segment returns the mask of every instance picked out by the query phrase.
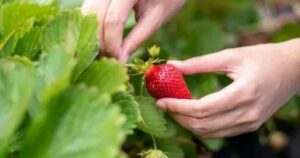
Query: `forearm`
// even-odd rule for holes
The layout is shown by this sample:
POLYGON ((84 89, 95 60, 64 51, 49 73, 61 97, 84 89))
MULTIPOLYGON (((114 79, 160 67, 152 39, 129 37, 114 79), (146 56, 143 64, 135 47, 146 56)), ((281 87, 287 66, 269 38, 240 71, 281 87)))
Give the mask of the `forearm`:
POLYGON ((297 93, 298 91, 300 95, 300 38, 296 38, 279 44, 280 45, 282 50, 286 55, 286 62, 284 63, 292 65, 291 66, 289 71, 291 72, 289 73, 293 73, 295 74, 295 78, 294 79, 292 78, 291 80, 296 80, 294 81, 295 85, 294 85, 296 89, 297 87, 297 93))

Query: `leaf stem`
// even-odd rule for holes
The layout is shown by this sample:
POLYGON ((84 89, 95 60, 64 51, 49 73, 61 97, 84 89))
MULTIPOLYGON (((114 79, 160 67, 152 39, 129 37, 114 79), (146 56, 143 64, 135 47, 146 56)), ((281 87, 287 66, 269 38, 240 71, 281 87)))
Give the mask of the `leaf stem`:
POLYGON ((156 141, 153 135, 151 134, 149 135, 151 136, 153 143, 155 151, 156 149, 157 151, 156 141))
POLYGON ((142 98, 143 94, 143 88, 145 84, 145 76, 143 75, 140 89, 140 95, 142 98))
MULTIPOLYGON (((155 138, 151 132, 147 132, 150 136, 152 140, 153 144, 155 150, 157 150, 157 147, 155 138)), ((141 116, 140 114, 140 120, 144 125, 147 130, 150 131, 149 127, 148 126, 144 120, 141 116)))

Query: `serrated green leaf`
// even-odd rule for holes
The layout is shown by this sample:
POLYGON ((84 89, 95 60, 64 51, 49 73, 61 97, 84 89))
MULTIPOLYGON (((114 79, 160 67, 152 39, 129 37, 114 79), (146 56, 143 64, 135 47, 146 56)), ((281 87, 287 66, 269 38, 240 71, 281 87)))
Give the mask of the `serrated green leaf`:
POLYGON ((37 73, 39 80, 41 84, 38 88, 38 94, 41 96, 40 101, 47 101, 54 95, 65 89, 69 85, 72 71, 75 65, 75 61, 70 54, 65 53, 61 52, 59 48, 53 48, 53 50, 46 54, 42 57, 40 63, 37 68, 37 73))
POLYGON ((16 3, 20 3, 23 4, 21 3, 32 4, 47 5, 52 4, 50 3, 54 0, 7 0, 10 2, 16 3))
POLYGON ((138 128, 147 133, 157 136, 163 135, 166 130, 166 120, 165 120, 163 112, 159 110, 155 103, 155 101, 151 98, 143 97, 139 97, 135 99, 139 102, 140 115, 138 119, 138 128))
POLYGON ((5 38, 2 42, 3 46, 4 47, 0 49, 1 56, 8 56, 12 54, 13 54, 17 44, 18 40, 26 33, 32 28, 34 20, 33 18, 26 20, 17 30, 15 30, 5 37, 5 38))
POLYGON ((49 101, 54 96, 58 94, 69 86, 72 73, 76 64, 78 60, 75 56, 77 45, 80 40, 80 34, 86 33, 85 31, 81 32, 82 25, 86 24, 82 22, 83 18, 78 11, 67 11, 69 12, 63 13, 52 20, 43 30, 41 38, 41 46, 43 53, 41 57, 37 66, 37 75, 40 81, 38 87, 36 87, 36 93, 38 94, 33 101, 30 111, 32 116, 36 114, 40 103, 49 101))
POLYGON ((98 44, 97 35, 98 24, 95 15, 82 16, 79 11, 69 11, 64 13, 63 13, 55 19, 49 23, 49 25, 44 29, 41 42, 42 48, 43 51, 47 52, 49 48, 53 47, 53 46, 57 45, 62 48, 68 41, 64 38, 66 38, 65 33, 69 28, 73 38, 74 46, 73 50, 78 61, 78 62, 73 72, 73 80, 75 80, 82 72, 85 69, 89 66, 94 59, 98 53, 99 48, 98 44))
POLYGON ((71 78, 71 75, 76 63, 74 56, 76 44, 74 40, 73 33, 73 29, 70 29, 70 24, 68 29, 65 32, 65 41, 66 39, 65 45, 52 45, 52 47, 47 48, 47 53, 43 53, 37 66, 36 71, 39 82, 35 89, 36 89, 35 93, 37 94, 33 100, 32 107, 31 105, 30 112, 33 117, 37 113, 40 103, 44 103, 49 101, 54 96, 58 94, 69 86, 71 78))
POLYGON ((18 42, 15 48, 14 53, 15 54, 19 55, 26 56, 31 59, 33 59, 37 56, 37 52, 39 48, 40 30, 41 29, 37 27, 30 30, 30 31, 25 34, 24 35, 18 42))
POLYGON ((33 123, 25 140, 23 148, 20 155, 21 158, 95 158, 99 157, 108 158, 114 158, 119 152, 119 147, 124 135, 122 133, 121 129, 125 118, 120 113, 118 106, 110 106, 110 97, 104 94, 99 96, 97 89, 89 89, 83 86, 77 88, 73 88, 63 92, 59 97, 53 98, 46 106, 49 108, 45 111, 41 112, 33 123))
POLYGON ((66 48, 65 45, 67 45, 70 41, 68 40, 70 40, 75 43, 70 47, 69 48, 74 52, 68 52, 71 53, 75 53, 76 47, 79 40, 82 19, 83 17, 76 11, 69 11, 61 14, 51 21, 49 23, 44 29, 42 33, 41 42, 41 47, 44 52, 47 52, 54 47, 62 48, 64 50, 60 50, 64 52, 65 52, 64 48, 66 48), (73 38, 69 38, 65 35, 68 35, 67 32, 69 32, 69 37, 70 35, 73 38))
POLYGON ((8 143, 12 135, 22 120, 29 104, 33 93, 34 78, 33 71, 32 67, 28 65, 24 64, 21 58, 15 59, 14 60, 8 59, 1 59, 0 62, 0 130, 1 128, 0 137, 0 157, 6 152, 8 143))
POLYGON ((95 15, 89 15, 87 17, 86 15, 82 21, 79 39, 78 44, 76 50, 78 61, 78 62, 73 73, 73 80, 77 80, 76 79, 83 71, 85 69, 90 65, 97 55, 99 51, 99 43, 97 39, 98 25, 98 23, 95 15))
POLYGON ((0 6, 0 53, 2 53, 2 55, 8 55, 12 54, 16 46, 18 40, 26 33, 31 30, 36 19, 43 18, 49 18, 56 14, 57 10, 54 8, 50 6, 40 6, 36 4, 27 4, 11 3, 7 3, 0 6))
POLYGON ((75 8, 81 6, 81 4, 85 1, 83 0, 71 0, 73 1, 67 0, 54 0, 53 6, 54 5, 58 7, 63 10, 68 9, 75 8))
POLYGON ((29 19, 36 18, 46 17, 50 17, 56 14, 57 12, 58 11, 54 8, 49 6, 40 6, 36 4, 23 4, 14 3, 10 4, 5 4, 0 6, 0 37, 4 37, 20 27, 25 22, 29 19))
POLYGON ((100 93, 108 93, 112 94, 120 90, 124 90, 125 88, 125 84, 128 80, 127 72, 125 67, 119 63, 114 59, 112 59, 102 58, 102 59, 98 61, 94 61, 80 76, 76 82, 77 83, 82 83, 82 82, 88 85, 89 86, 96 86, 98 89, 100 93))
POLYGON ((184 156, 183 150, 181 148, 178 142, 177 143, 174 139, 166 138, 164 139, 158 139, 156 140, 158 149, 162 150, 169 158, 183 158, 184 156))
POLYGON ((138 107, 138 103, 134 100, 134 97, 129 94, 125 92, 119 92, 113 95, 113 103, 118 104, 120 107, 122 112, 126 117, 126 121, 123 127, 124 132, 127 134, 132 134, 134 129, 136 128, 136 125, 138 117, 139 111, 138 107))

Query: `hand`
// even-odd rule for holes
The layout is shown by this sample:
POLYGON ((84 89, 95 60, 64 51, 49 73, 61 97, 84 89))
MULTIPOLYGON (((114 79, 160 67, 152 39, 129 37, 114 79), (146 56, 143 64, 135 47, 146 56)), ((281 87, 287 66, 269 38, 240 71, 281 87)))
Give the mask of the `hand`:
POLYGON ((171 61, 170 63, 177 67, 184 75, 190 75, 198 73, 217 72, 225 72, 234 82, 218 92, 211 94, 199 99, 191 100, 175 99, 169 98, 158 100, 158 106, 171 114, 177 122, 197 135, 206 138, 216 138, 232 136, 257 130, 262 124, 287 101, 300 90, 300 39, 277 44, 267 44, 226 50, 216 53, 183 61, 171 61))
POLYGON ((99 36, 100 35, 101 50, 105 55, 112 56, 124 63, 126 62, 130 54, 134 51, 146 40, 162 25, 169 19, 170 19, 177 10, 184 4, 185 0, 118 0, 86 0, 82 7, 82 13, 95 12, 97 15, 99 20, 100 26, 99 36), (123 37, 124 25, 133 9, 135 11, 137 23, 133 29, 124 40, 123 37))

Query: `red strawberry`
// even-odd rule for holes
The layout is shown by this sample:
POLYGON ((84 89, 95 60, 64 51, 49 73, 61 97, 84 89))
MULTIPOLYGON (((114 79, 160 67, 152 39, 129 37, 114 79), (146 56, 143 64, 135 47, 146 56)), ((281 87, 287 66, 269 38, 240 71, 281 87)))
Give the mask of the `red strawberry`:
POLYGON ((179 70, 177 68, 170 64, 163 64, 159 65, 151 65, 147 70, 145 76, 147 89, 150 94, 157 99, 164 98, 170 98, 187 99, 191 99, 192 97, 190 92, 184 80, 183 76, 179 70))

